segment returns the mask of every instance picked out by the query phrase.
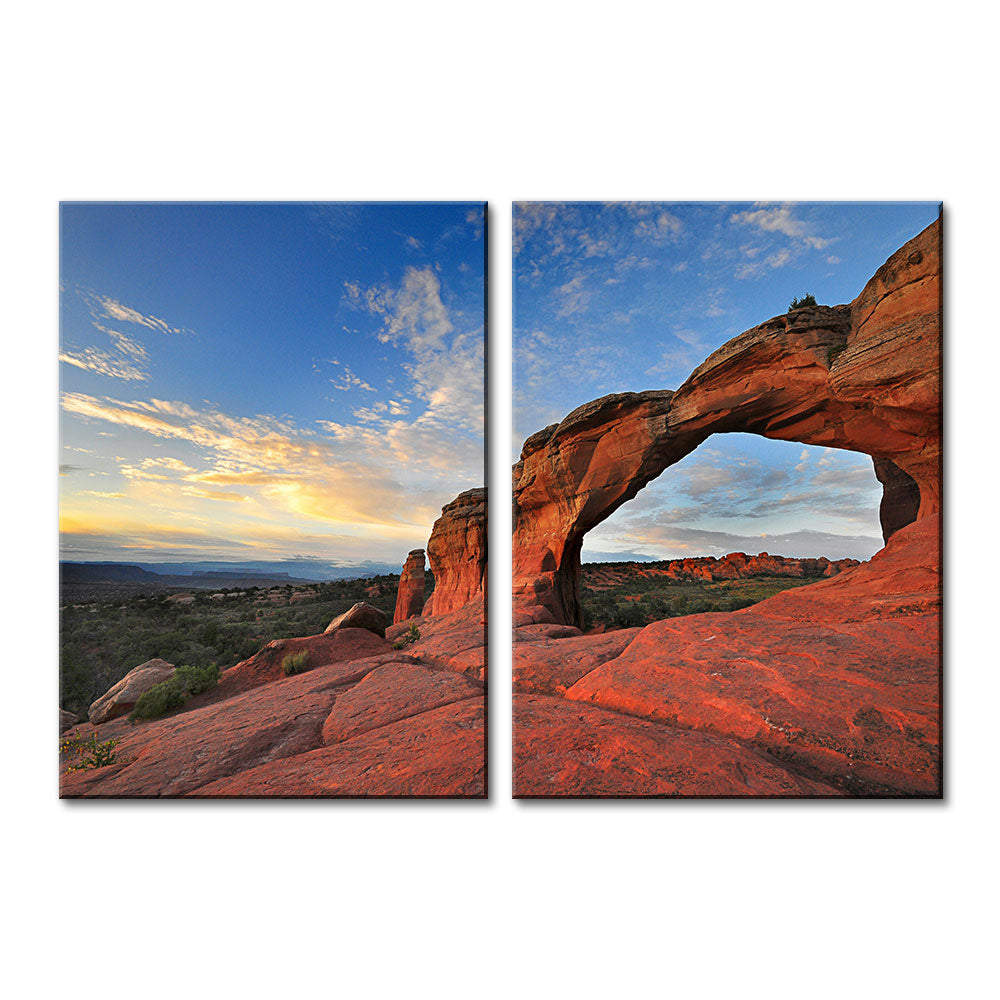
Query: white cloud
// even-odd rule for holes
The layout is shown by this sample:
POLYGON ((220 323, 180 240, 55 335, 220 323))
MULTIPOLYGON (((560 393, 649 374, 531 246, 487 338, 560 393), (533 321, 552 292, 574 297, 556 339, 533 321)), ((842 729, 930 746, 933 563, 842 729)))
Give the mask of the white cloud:
POLYGON ((653 219, 641 219, 634 229, 635 236, 652 240, 658 242, 668 239, 680 233, 684 229, 680 219, 666 211, 659 211, 653 219))
MULTIPOLYGON (((457 329, 441 296, 443 286, 432 268, 407 267, 399 287, 384 285, 363 289, 356 283, 345 284, 348 301, 381 319, 382 326, 377 339, 403 349, 410 357, 402 366, 410 381, 410 394, 424 402, 426 409, 410 424, 389 419, 407 414, 412 399, 394 400, 387 416, 375 414, 381 420, 379 424, 396 444, 414 432, 454 440, 457 432, 475 435, 481 456, 481 437, 484 426, 484 389, 485 347, 482 327, 457 329)), ((351 436, 350 429, 331 422, 339 439, 346 440, 351 436)))
POLYGON ((755 226, 765 231, 781 233, 789 237, 804 237, 808 232, 808 225, 802 220, 795 218, 792 212, 791 206, 787 204, 771 208, 756 207, 752 210, 731 214, 730 223, 755 226))
MULTIPOLYGON (((337 378, 328 380, 338 390, 346 392, 356 388, 360 389, 364 391, 374 392, 377 390, 366 381, 357 376, 347 364, 341 366, 343 370, 337 378)), ((332 364, 341 365, 339 361, 331 361, 332 364)))
POLYGON ((59 360, 74 367, 100 375, 125 381, 146 381, 149 377, 148 372, 126 356, 110 353, 94 347, 79 350, 65 349, 59 352, 59 360))
POLYGON ((738 266, 734 272, 737 279, 759 278, 765 275, 768 271, 778 269, 792 262, 795 258, 795 254, 790 250, 785 248, 760 260, 755 260, 738 266))
POLYGON ((163 320, 153 315, 146 315, 108 296, 97 295, 88 297, 93 309, 97 310, 101 316, 122 322, 126 322, 146 327, 155 331, 166 334, 173 334, 192 333, 189 329, 181 327, 173 327, 163 320))
POLYGON ((584 288, 584 278, 581 274, 571 279, 555 289, 555 293, 559 302, 556 315, 562 319, 585 311, 592 294, 589 290, 584 288))
POLYGON ((795 216, 792 204, 769 206, 764 203, 758 203, 750 210, 732 213, 729 220, 731 224, 754 227, 762 232, 780 234, 792 240, 791 248, 785 247, 772 253, 765 259, 758 261, 752 260, 764 251, 762 247, 754 245, 741 247, 741 252, 751 259, 752 263, 743 264, 736 269, 736 276, 741 279, 758 278, 772 270, 784 266, 809 249, 822 250, 835 241, 813 234, 809 223, 795 216))

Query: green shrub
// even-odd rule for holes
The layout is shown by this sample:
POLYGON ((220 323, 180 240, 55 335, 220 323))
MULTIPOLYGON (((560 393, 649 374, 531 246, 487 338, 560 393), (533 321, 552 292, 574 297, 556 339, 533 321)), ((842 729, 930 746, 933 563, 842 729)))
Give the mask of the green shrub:
POLYGON ((199 667, 187 665, 179 666, 172 676, 156 685, 140 696, 130 716, 130 720, 159 718, 182 707, 189 696, 197 695, 216 686, 219 678, 218 666, 213 665, 199 667))
POLYGON ((417 641, 420 637, 420 632, 415 622, 411 622, 407 631, 394 643, 392 648, 396 650, 400 650, 417 641))
POLYGON ((180 679, 181 684, 188 695, 193 696, 215 687, 219 678, 219 670, 216 664, 202 667, 192 666, 182 666, 177 668, 174 676, 180 679))
POLYGON ((818 304, 815 298, 812 294, 807 293, 800 299, 796 297, 791 300, 788 308, 788 312, 807 307, 816 307, 818 304))
POLYGON ((75 762, 66 767, 68 772, 108 766, 114 763, 116 758, 115 749, 120 740, 116 738, 101 742, 97 739, 97 730, 94 730, 88 740, 78 736, 61 742, 61 751, 75 754, 75 762))
POLYGON ((286 655, 282 662, 282 668, 285 675, 289 676, 301 673, 306 669, 309 657, 309 650, 303 650, 298 653, 286 655))
POLYGON ((176 673, 169 678, 157 684, 148 691, 140 696, 130 716, 131 720, 142 719, 152 719, 161 717, 183 706, 187 698, 187 693, 182 681, 176 673))

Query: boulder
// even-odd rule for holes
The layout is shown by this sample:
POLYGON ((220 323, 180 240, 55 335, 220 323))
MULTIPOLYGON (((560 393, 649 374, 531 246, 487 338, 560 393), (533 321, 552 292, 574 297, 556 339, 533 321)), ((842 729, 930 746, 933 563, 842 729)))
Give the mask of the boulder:
POLYGON ((342 629, 366 629, 384 638, 386 626, 386 616, 384 612, 364 602, 358 602, 345 612, 333 620, 324 630, 324 634, 329 634, 342 629))
POLYGON ((67 710, 59 709, 59 729, 60 735, 75 726, 79 720, 77 716, 67 710))
POLYGON ((397 624, 422 613, 424 605, 425 555, 424 549, 416 549, 409 552, 401 573, 393 622, 397 624))
POLYGON ((364 628, 339 628, 334 631, 311 636, 271 640, 255 654, 222 672, 217 689, 200 698, 202 702, 222 700, 235 693, 244 691, 285 678, 283 663, 288 656, 308 653, 305 669, 311 671, 317 667, 360 660, 389 651, 389 645, 381 636, 364 628))
POLYGON ((175 666, 159 658, 154 658, 134 668, 89 707, 88 717, 90 722, 96 725, 129 713, 133 709, 139 698, 157 684, 171 677, 175 671, 175 666))

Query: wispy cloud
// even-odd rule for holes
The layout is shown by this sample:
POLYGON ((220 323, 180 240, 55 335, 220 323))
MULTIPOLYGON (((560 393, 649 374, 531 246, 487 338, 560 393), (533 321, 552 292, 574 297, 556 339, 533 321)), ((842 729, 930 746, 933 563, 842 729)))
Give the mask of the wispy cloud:
POLYGON ((558 303, 556 315, 562 319, 585 311, 592 295, 591 291, 584 287, 584 279, 583 275, 578 275, 555 289, 555 293, 558 303))
POLYGON ((766 203, 756 203, 751 209, 732 213, 728 219, 732 225, 749 227, 765 234, 778 234, 789 239, 791 243, 764 255, 764 248, 756 245, 743 246, 740 250, 748 260, 738 265, 735 270, 736 277, 743 280, 761 278, 769 272, 790 264, 808 250, 823 250, 835 240, 817 235, 808 221, 795 215, 794 206, 790 204, 770 205, 766 203))
MULTIPOLYGON (((456 328, 443 299, 440 279, 432 267, 419 268, 407 267, 399 286, 382 285, 363 288, 357 283, 345 282, 345 297, 348 302, 378 318, 382 324, 376 336, 381 341, 402 348, 410 358, 402 367, 409 380, 408 394, 424 402, 425 410, 414 422, 391 421, 391 417, 404 415, 409 404, 396 400, 389 403, 390 413, 384 417, 377 415, 379 424, 392 439, 410 436, 414 431, 450 430, 452 438, 456 430, 480 436, 484 428, 483 380, 484 376, 484 342, 482 326, 456 328)), ((326 422, 322 425, 342 441, 368 432, 333 422, 326 422)))
MULTIPOLYGON (((157 400, 128 402, 76 393, 63 393, 62 406, 69 413, 134 429, 159 438, 186 442, 199 448, 203 458, 202 468, 195 470, 189 463, 171 459, 148 459, 139 463, 123 462, 119 472, 131 481, 159 484, 159 496, 169 500, 170 492, 163 483, 176 487, 194 483, 204 486, 252 485, 260 489, 262 499, 300 514, 339 523, 413 524, 406 486, 379 465, 387 449, 381 448, 378 456, 342 454, 332 441, 269 416, 235 417, 216 411, 201 411, 184 404, 157 400)), ((230 499, 215 495, 205 499, 230 499)))
POLYGON ((80 350, 66 349, 60 351, 59 360, 74 367, 100 375, 125 381, 146 381, 149 377, 149 372, 127 356, 102 350, 94 346, 80 350))
POLYGON ((147 315, 106 295, 93 295, 88 297, 96 312, 101 316, 120 322, 126 322, 147 328, 163 334, 189 334, 194 332, 187 328, 172 326, 164 320, 152 315, 147 315))
POLYGON ((336 360, 331 360, 327 363, 334 365, 339 366, 343 369, 336 378, 328 380, 338 390, 346 392, 356 388, 365 391, 374 392, 377 390, 366 381, 357 376, 349 366, 336 360))

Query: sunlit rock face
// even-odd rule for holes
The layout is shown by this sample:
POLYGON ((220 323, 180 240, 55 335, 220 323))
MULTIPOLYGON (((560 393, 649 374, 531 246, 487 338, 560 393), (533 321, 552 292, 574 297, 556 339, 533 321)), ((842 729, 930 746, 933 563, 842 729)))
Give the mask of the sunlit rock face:
POLYGON ((777 439, 862 452, 871 455, 885 491, 881 520, 886 539, 911 521, 938 514, 940 499, 940 223, 933 224, 891 256, 850 305, 808 307, 774 318, 733 338, 702 363, 676 392, 664 390, 610 395, 588 403, 528 439, 513 472, 514 502, 513 572, 516 623, 549 622, 581 625, 578 595, 580 556, 584 535, 638 493, 640 489, 696 448, 714 432, 750 432, 777 439))
POLYGON ((397 600, 394 613, 393 625, 421 614, 424 606, 425 554, 424 549, 416 549, 409 553, 402 569, 397 594, 397 600))
POLYGON ((424 609, 424 616, 439 615, 459 610, 471 601, 485 594, 487 555, 487 501, 485 487, 464 491, 442 509, 442 515, 435 521, 427 547, 427 553, 434 578, 434 590, 424 609))

